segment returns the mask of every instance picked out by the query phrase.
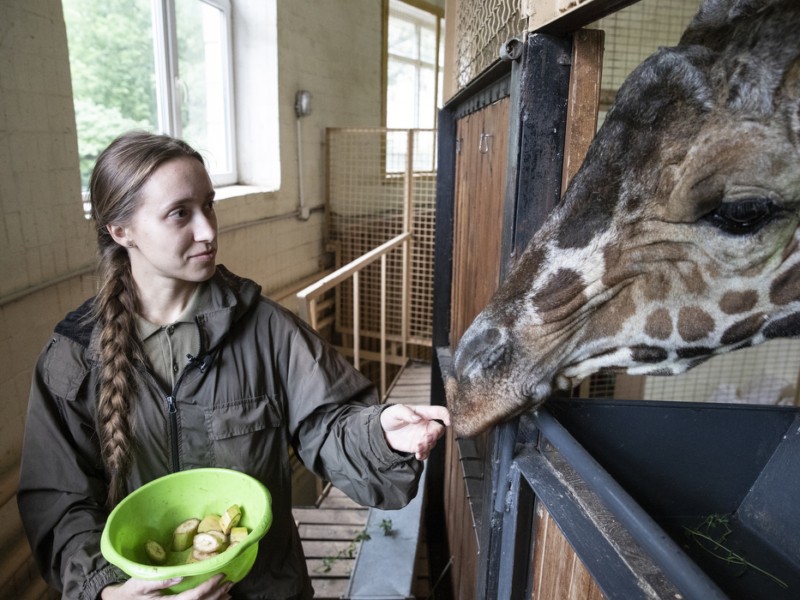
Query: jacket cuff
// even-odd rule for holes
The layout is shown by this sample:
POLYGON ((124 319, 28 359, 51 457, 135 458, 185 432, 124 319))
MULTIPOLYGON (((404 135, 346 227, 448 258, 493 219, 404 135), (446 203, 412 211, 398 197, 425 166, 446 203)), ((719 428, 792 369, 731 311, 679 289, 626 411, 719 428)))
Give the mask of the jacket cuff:
POLYGON ((126 581, 129 577, 122 571, 113 565, 108 564, 88 577, 82 590, 80 596, 80 600, 99 600, 101 591, 107 586, 126 581))
POLYGON ((416 460, 413 453, 408 453, 395 450, 388 446, 380 420, 380 416, 383 411, 391 405, 385 404, 379 406, 372 410, 367 420, 368 436, 370 448, 376 459, 379 467, 383 470, 388 470, 400 465, 406 464, 416 460))

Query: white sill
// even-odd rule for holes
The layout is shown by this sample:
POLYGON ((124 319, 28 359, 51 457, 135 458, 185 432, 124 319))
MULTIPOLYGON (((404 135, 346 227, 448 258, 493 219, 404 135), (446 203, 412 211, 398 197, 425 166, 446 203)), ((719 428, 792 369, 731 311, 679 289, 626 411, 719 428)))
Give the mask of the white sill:
POLYGON ((273 193, 277 190, 272 190, 262 186, 244 185, 228 185, 215 188, 215 200, 224 200, 256 194, 262 194, 273 193))

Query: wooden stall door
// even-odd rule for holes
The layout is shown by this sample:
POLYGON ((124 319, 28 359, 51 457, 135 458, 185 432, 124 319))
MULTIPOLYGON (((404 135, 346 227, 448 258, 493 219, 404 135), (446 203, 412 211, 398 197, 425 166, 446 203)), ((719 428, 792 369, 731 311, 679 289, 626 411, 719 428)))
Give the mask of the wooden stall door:
MULTIPOLYGON (((499 284, 503 228, 503 215, 508 137, 509 99, 505 98, 460 119, 456 126, 457 151, 455 164, 453 269, 451 327, 451 344, 454 348, 466 328, 489 301, 499 284)), ((453 554, 452 575, 454 598, 469 600, 474 599, 478 551, 477 536, 458 445, 449 430, 445 454, 445 471, 447 475, 444 492, 449 546, 453 554)))

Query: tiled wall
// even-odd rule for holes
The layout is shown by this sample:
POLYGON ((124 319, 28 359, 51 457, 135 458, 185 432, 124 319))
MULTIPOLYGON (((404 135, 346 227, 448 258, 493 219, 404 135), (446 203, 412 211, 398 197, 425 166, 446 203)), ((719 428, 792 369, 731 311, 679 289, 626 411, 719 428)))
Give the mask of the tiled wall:
MULTIPOLYGON (((3 0, 0 4, 0 207, 3 216, 0 234, 0 486, 0 597, 21 597, 30 584, 30 565, 19 558, 26 550, 14 499, 20 446, 32 366, 57 321, 93 293, 94 233, 82 214, 77 148, 65 30, 60 0, 3 0)), ((330 3, 298 0, 277 3, 280 122, 281 190, 221 200, 218 207, 221 232, 219 260, 234 271, 259 281, 267 294, 317 272, 324 259, 322 236, 325 213, 314 211, 308 220, 280 217, 295 210, 299 200, 294 95, 299 88, 312 91, 312 114, 302 121, 304 163, 302 168, 306 206, 317 207, 324 205, 323 133, 324 127, 379 126, 381 110, 381 3, 369 0, 330 3)))

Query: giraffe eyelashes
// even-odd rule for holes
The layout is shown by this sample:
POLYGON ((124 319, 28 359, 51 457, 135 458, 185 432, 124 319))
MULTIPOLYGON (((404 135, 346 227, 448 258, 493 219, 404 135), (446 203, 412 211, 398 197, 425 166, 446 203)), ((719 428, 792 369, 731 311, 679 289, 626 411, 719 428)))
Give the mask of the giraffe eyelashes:
POLYGON ((720 204, 717 209, 705 216, 704 220, 719 230, 732 235, 746 235, 756 232, 785 211, 774 204, 772 200, 767 198, 748 198, 739 201, 720 204))

